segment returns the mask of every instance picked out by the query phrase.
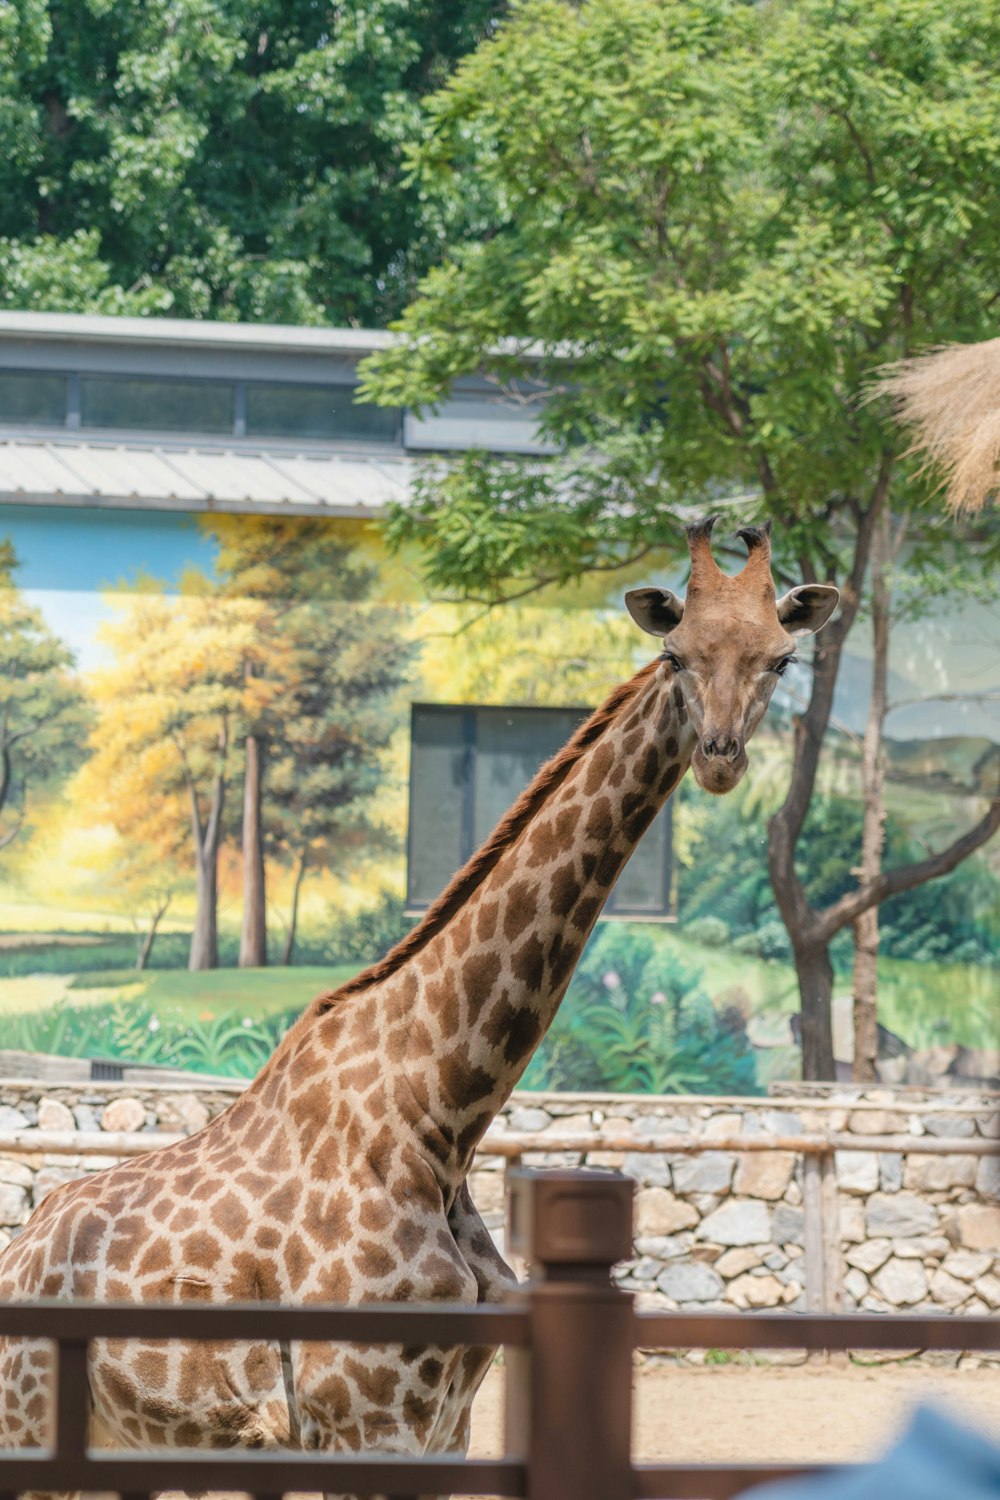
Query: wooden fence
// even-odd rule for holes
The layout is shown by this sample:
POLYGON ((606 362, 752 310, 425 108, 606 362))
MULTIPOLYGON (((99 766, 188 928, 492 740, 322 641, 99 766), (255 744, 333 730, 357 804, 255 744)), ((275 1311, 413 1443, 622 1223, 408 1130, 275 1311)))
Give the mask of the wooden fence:
POLYGON ((632 1364, 636 1348, 1000 1349, 1000 1320, 984 1317, 776 1314, 636 1314, 631 1295, 611 1285, 613 1264, 632 1253, 632 1183, 613 1172, 517 1170, 510 1174, 510 1248, 529 1262, 532 1278, 503 1305, 473 1308, 397 1306, 334 1307, 104 1305, 56 1302, 0 1305, 0 1335, 50 1338, 58 1350, 52 1448, 0 1451, 0 1500, 24 1491, 110 1491, 132 1500, 166 1489, 240 1491, 271 1500, 292 1491, 402 1497, 460 1494, 549 1500, 724 1500, 765 1479, 808 1471, 799 1465, 634 1463, 631 1454, 632 1364), (88 1449, 87 1359, 89 1342, 101 1338, 378 1342, 453 1346, 497 1343, 506 1346, 506 1455, 499 1460, 239 1450, 124 1452, 88 1449))

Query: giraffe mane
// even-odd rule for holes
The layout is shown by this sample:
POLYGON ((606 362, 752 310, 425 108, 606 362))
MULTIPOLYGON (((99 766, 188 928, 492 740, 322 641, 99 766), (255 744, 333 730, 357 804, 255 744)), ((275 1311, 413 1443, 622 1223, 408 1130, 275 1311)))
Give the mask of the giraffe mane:
POLYGON ((382 958, 339 987, 314 999, 303 1018, 321 1016, 335 1004, 391 976, 443 929, 525 829, 554 790, 559 787, 576 764, 643 687, 661 663, 659 657, 640 670, 632 679, 616 688, 599 708, 579 726, 565 745, 544 764, 497 825, 487 840, 457 873, 428 908, 421 921, 382 958))

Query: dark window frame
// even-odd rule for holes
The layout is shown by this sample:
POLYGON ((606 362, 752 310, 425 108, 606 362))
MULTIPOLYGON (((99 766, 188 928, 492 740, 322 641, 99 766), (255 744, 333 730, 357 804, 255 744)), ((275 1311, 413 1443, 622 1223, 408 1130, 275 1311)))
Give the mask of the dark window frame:
POLYGON ((333 393, 357 392, 355 381, 310 381, 297 379, 196 376, 147 370, 127 372, 81 368, 27 368, 0 365, 0 375, 19 378, 44 377, 66 381, 63 421, 57 422, 4 421, 0 415, 0 433, 27 431, 49 432, 70 431, 95 437, 102 434, 155 437, 176 441, 188 434, 194 440, 237 441, 250 447, 274 443, 283 447, 366 448, 370 446, 384 452, 403 447, 403 408, 391 408, 395 426, 392 437, 374 437, 370 435, 310 436, 247 431, 247 394, 250 389, 281 387, 290 390, 321 390, 333 393), (138 381, 169 385, 197 385, 209 388, 224 386, 233 391, 233 420, 225 429, 200 430, 192 426, 175 428, 97 425, 83 425, 82 384, 90 379, 129 384, 138 381))
MULTIPOLYGON (((476 753, 476 714, 485 710, 524 717, 555 712, 579 715, 580 723, 592 713, 592 707, 576 705, 516 705, 489 703, 438 703, 412 702, 410 716, 410 752, 406 844, 406 915, 420 917, 429 909, 431 901, 414 897, 411 872, 414 864, 414 799, 417 786, 417 756, 415 752, 415 723, 418 714, 458 714, 462 716, 462 780, 460 804, 460 861, 455 873, 476 851, 474 819, 476 753)), ((673 800, 669 799, 656 818, 664 820, 663 851, 663 882, 664 902, 661 907, 629 907, 616 903, 617 887, 612 890, 598 920, 621 920, 669 923, 676 922, 676 914, 671 904, 673 868, 673 800)), ((518 787, 515 798, 523 788, 518 787)))

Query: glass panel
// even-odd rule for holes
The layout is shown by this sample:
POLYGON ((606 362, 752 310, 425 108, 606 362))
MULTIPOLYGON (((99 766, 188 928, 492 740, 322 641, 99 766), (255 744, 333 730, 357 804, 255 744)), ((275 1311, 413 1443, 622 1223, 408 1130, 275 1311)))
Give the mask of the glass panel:
POLYGON ((607 909, 618 914, 663 914, 668 910, 669 888, 668 850, 671 833, 671 806, 669 802, 657 816, 640 841, 614 887, 607 909))
POLYGON ((531 710, 478 709, 476 713, 476 759, 473 820, 474 842, 476 847, 488 836, 496 824, 543 763, 562 747, 585 715, 581 710, 531 710))
POLYGON ((81 379, 82 425, 89 428, 140 429, 155 431, 189 431, 197 433, 231 433, 234 425, 235 398, 234 385, 225 382, 93 377, 81 379))
POLYGON ((392 443, 398 440, 399 417, 397 411, 354 400, 351 386, 317 386, 278 384, 250 384, 247 388, 247 433, 256 435, 326 439, 347 439, 392 443))
POLYGON ((463 728, 465 716, 462 710, 427 709, 415 705, 412 716, 410 819, 409 823, 408 900, 415 905, 426 905, 435 898, 462 863, 463 770, 465 757, 463 728))
POLYGON ((0 423, 7 425, 29 425, 64 426, 66 421, 67 380, 64 375, 11 372, 0 372, 0 423))

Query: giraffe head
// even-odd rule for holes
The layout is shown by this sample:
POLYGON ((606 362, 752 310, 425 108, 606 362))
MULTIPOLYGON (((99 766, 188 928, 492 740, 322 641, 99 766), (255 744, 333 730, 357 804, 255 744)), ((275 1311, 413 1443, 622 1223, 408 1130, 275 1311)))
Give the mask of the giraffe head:
POLYGON ((802 585, 777 600, 770 567, 770 525, 743 528, 737 533, 747 546, 749 557, 740 573, 729 577, 718 566, 711 551, 711 534, 716 516, 687 528, 691 568, 686 600, 660 587, 630 590, 625 601, 631 616, 644 630, 663 639, 665 659, 673 671, 698 741, 691 762, 699 784, 708 792, 721 795, 735 788, 747 768, 746 744, 760 722, 780 677, 794 658, 794 637, 816 632, 826 623, 839 601, 839 591, 830 585, 802 585))

